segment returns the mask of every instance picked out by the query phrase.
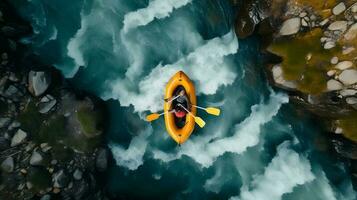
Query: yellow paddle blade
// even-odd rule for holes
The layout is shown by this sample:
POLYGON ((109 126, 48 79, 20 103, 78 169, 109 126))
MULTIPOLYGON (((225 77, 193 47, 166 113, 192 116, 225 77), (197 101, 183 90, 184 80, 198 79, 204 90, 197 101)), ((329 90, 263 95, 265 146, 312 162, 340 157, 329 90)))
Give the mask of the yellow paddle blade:
POLYGON ((204 127, 206 123, 205 122, 204 120, 199 117, 195 116, 197 117, 194 118, 196 123, 202 128, 204 127))
POLYGON ((150 122, 155 120, 159 118, 160 116, 160 115, 156 113, 152 113, 154 114, 151 114, 147 116, 146 115, 146 120, 150 122))
POLYGON ((220 114, 220 109, 212 107, 208 107, 207 109, 206 107, 206 112, 213 115, 219 116, 220 114))

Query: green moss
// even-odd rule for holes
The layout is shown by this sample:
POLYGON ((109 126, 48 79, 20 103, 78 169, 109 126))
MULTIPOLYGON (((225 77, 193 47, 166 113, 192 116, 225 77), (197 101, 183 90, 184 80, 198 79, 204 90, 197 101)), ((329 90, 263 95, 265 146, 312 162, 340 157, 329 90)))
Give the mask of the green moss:
POLYGON ((85 106, 81 106, 78 111, 77 113, 77 117, 84 131, 86 136, 90 138, 91 137, 95 136, 99 131, 100 133, 100 129, 99 125, 102 119, 102 117, 101 113, 91 110, 89 107, 85 106))
POLYGON ((52 155, 53 159, 54 159, 65 162, 69 161, 72 158, 73 154, 73 150, 69 148, 65 148, 63 144, 55 144, 52 149, 52 155))
POLYGON ((51 186, 51 176, 48 171, 44 168, 40 167, 31 167, 27 176, 27 179, 33 186, 32 190, 38 192, 47 188, 51 186))
POLYGON ((52 117, 49 121, 43 123, 38 133, 38 134, 35 135, 35 139, 39 142, 46 142, 52 145, 63 139, 66 135, 65 127, 66 125, 66 119, 64 116, 60 115, 61 116, 56 116, 52 117))
POLYGON ((343 135, 347 138, 353 141, 357 142, 357 111, 356 113, 352 115, 347 118, 338 120, 338 124, 343 130, 343 135))
POLYGON ((317 28, 303 35, 299 35, 293 38, 281 38, 273 42, 273 44, 268 48, 271 52, 283 57, 283 62, 281 63, 283 71, 283 75, 286 80, 296 81, 299 90, 306 93, 317 94, 322 92, 325 90, 327 81, 326 74, 327 71, 332 68, 330 60, 333 56, 340 48, 339 46, 329 50, 324 49, 321 44, 320 39, 322 35, 321 29, 317 28))
POLYGON ((28 103, 24 111, 19 115, 17 120, 21 123, 21 127, 27 132, 31 133, 33 135, 37 134, 39 132, 44 119, 44 115, 43 117, 38 111, 34 103, 33 102, 29 102, 31 103, 28 103))

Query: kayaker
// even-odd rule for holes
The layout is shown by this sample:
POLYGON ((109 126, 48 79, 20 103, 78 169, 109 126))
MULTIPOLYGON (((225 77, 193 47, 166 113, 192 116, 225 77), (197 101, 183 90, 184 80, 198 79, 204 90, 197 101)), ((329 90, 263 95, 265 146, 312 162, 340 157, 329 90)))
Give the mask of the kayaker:
MULTIPOLYGON (((170 98, 169 99, 165 99, 166 102, 169 103, 173 102, 174 106, 172 111, 173 111, 176 117, 180 118, 184 118, 186 115, 187 114, 185 110, 180 106, 179 106, 180 104, 184 106, 186 105, 189 106, 189 102, 188 98, 184 89, 183 89, 179 91, 177 95, 170 98)), ((186 108, 188 108, 187 106, 186 108)))

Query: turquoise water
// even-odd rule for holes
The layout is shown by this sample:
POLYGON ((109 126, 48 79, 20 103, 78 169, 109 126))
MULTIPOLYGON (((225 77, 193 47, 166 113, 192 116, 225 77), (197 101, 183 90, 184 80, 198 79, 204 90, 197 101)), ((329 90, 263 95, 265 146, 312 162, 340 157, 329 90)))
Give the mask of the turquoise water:
POLYGON ((57 67, 79 88, 92 92, 105 100, 110 108, 111 119, 107 136, 107 140, 116 162, 108 171, 108 190, 113 198, 140 199, 144 198, 176 199, 355 199, 356 194, 352 187, 346 166, 342 162, 323 151, 324 145, 321 129, 315 119, 295 110, 293 106, 289 104, 287 95, 269 87, 264 74, 258 39, 254 37, 244 40, 238 40, 232 30, 232 23, 236 14, 227 0, 138 0, 134 1, 122 0, 55 1, 37 0, 12 0, 13 4, 24 17, 30 21, 34 28, 34 35, 23 39, 44 61, 57 67), (205 128, 196 127, 195 131, 188 142, 178 147, 166 133, 163 118, 150 124, 143 120, 145 115, 151 112, 159 112, 163 106, 163 88, 170 77, 178 70, 182 70, 190 76, 196 85, 199 105, 221 107, 222 113, 220 117, 209 116, 203 112, 197 112, 207 123, 205 128))

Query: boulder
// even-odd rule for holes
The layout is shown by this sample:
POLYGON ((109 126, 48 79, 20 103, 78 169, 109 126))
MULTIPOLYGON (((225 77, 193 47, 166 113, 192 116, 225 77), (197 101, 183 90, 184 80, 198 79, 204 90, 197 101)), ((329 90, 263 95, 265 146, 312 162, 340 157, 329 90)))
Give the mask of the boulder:
POLYGON ((296 18, 292 18, 285 21, 284 22, 280 30, 279 34, 282 35, 291 35, 297 33, 299 30, 301 25, 301 21, 299 17, 294 17, 296 18))
POLYGON ((1 166, 2 171, 9 173, 11 173, 14 169, 14 159, 11 157, 6 158, 3 162, 2 161, 0 168, 1 166))
POLYGON ((344 35, 344 38, 347 40, 353 40, 357 35, 357 23, 356 23, 352 25, 344 35))
POLYGON ((342 12, 346 10, 346 7, 344 3, 342 2, 338 4, 332 9, 332 13, 335 15, 338 15, 342 13, 342 12))
POLYGON ((34 151, 31 156, 30 160, 30 164, 34 166, 39 165, 41 165, 43 160, 43 158, 41 154, 35 151, 34 151))
POLYGON ((41 71, 35 72, 37 71, 30 71, 30 72, 28 76, 29 82, 29 90, 33 95, 38 96, 42 95, 45 92, 49 86, 50 85, 51 79, 50 75, 46 72, 41 71))
POLYGON ((346 69, 348 70, 344 70, 339 76, 339 80, 345 85, 351 85, 357 83, 357 70, 353 69, 346 69))
POLYGON ((12 139, 11 142, 11 147, 17 146, 18 145, 24 142, 27 137, 27 133, 23 131, 20 128, 15 134, 12 139))
POLYGON ((99 151, 98 149, 96 160, 96 166, 98 170, 98 171, 102 172, 106 170, 108 165, 108 154, 106 149, 100 149, 99 151))
POLYGON ((328 26, 328 29, 333 31, 338 30, 342 30, 342 31, 347 29, 347 25, 348 25, 347 21, 336 21, 332 23, 328 26))
POLYGON ((340 82, 333 79, 332 79, 328 81, 327 84, 327 90, 330 91, 341 90, 343 87, 342 83, 340 83, 340 82))
POLYGON ((352 67, 353 66, 353 62, 349 61, 341 61, 343 62, 339 62, 335 67, 337 69, 341 70, 345 70, 352 67))

